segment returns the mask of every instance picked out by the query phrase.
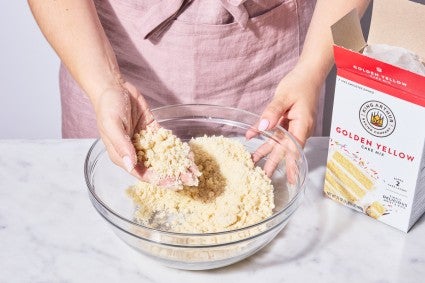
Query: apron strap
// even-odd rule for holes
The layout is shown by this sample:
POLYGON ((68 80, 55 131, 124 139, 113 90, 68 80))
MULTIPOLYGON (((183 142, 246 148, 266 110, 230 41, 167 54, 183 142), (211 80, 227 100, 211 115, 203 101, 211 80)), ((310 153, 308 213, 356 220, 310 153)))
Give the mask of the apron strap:
POLYGON ((242 4, 247 0, 220 0, 222 5, 233 17, 236 22, 238 22, 241 27, 241 28, 245 29, 246 28, 249 17, 249 15, 244 5, 242 4))
MULTIPOLYGON (((169 27, 172 23, 194 0, 160 0, 158 3, 151 7, 144 17, 144 18, 140 26, 142 35, 144 39, 155 38, 159 38, 169 27)), ((236 22, 245 30, 249 17, 249 15, 243 4, 246 0, 220 0, 221 4, 233 17, 236 22)))
POLYGON ((141 32, 144 39, 146 39, 150 37, 154 34, 158 36, 165 30, 184 8, 192 2, 192 0, 160 0, 157 4, 153 5, 148 11, 145 16, 141 24, 141 32))

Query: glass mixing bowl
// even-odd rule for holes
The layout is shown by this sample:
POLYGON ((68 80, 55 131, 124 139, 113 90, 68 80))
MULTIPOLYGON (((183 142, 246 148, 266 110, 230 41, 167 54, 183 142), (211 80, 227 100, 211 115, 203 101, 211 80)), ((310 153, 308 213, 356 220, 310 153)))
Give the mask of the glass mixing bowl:
MULTIPOLYGON (((239 109, 212 105, 187 104, 162 107, 152 110, 153 115, 162 126, 170 130, 184 141, 188 141, 193 137, 208 135, 222 135, 229 138, 239 139, 251 154, 260 146, 271 139, 284 156, 271 178, 274 188, 275 208, 272 216, 258 223, 240 229, 215 233, 194 234, 188 233, 176 233, 158 230, 138 224, 133 217, 135 206, 125 191, 129 186, 136 184, 137 180, 122 169, 111 162, 108 156, 104 145, 100 140, 96 140, 87 154, 84 171, 90 199, 95 208, 119 237, 130 246, 145 255, 167 266, 180 269, 195 270, 211 269, 226 266, 239 261, 255 253, 268 244, 284 227, 300 204, 305 190, 307 169, 307 164, 304 153, 293 137, 280 126, 270 131, 258 132, 251 127, 258 121, 259 116, 239 109), (249 140, 245 140, 245 134, 249 128, 259 134, 249 140), (287 172, 295 175, 295 181, 288 182, 287 172), (289 163, 292 169, 286 170, 289 163)), ((258 162, 258 166, 264 166, 267 156, 258 162)))

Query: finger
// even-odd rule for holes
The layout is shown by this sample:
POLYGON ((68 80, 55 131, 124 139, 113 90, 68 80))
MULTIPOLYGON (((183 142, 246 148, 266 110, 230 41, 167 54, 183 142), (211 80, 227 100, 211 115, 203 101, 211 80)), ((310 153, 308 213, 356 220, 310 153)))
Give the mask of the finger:
POLYGON ((148 168, 147 168, 140 163, 137 163, 134 168, 130 173, 138 179, 142 181, 150 183, 150 181, 152 178, 153 177, 149 176, 148 168))
POLYGON ((249 140, 254 137, 260 134, 261 132, 266 130, 270 128, 270 123, 268 119, 266 118, 260 118, 260 120, 255 123, 250 129, 248 129, 245 135, 246 139, 249 140))
POLYGON ((202 174, 199 169, 195 162, 195 157, 193 151, 190 151, 188 155, 188 159, 190 160, 190 165, 188 169, 188 173, 190 173, 194 175, 196 177, 201 176, 199 175, 203 175, 202 174))
POLYGON ((124 84, 128 90, 133 94, 133 99, 135 99, 137 104, 136 107, 132 107, 136 113, 132 113, 133 117, 139 117, 139 118, 135 124, 136 124, 134 130, 136 132, 146 128, 149 125, 155 121, 154 116, 151 111, 150 112, 149 106, 141 93, 132 85, 128 83, 124 84))
POLYGON ((134 131, 136 133, 140 132, 142 130, 146 129, 147 126, 149 126, 153 128, 154 130, 158 130, 161 126, 154 118, 153 114, 152 114, 149 109, 148 112, 143 112, 145 113, 140 114, 135 126, 134 131))
POLYGON ((135 176, 142 181, 149 183, 156 186, 161 186, 166 187, 171 185, 168 184, 175 183, 175 181, 170 178, 160 178, 159 174, 156 173, 153 169, 154 168, 147 168, 138 163, 135 167, 133 171, 130 173, 135 176))
POLYGON ((116 163, 131 173, 133 170, 137 162, 137 158, 135 150, 130 137, 126 130, 122 120, 118 119, 111 118, 107 118, 104 123, 109 127, 101 127, 101 130, 104 137, 109 145, 111 152, 115 152, 114 157, 116 163), (116 160, 120 158, 120 161, 116 160))
POLYGON ((132 128, 134 132, 138 132, 141 130, 146 128, 146 126, 150 124, 155 120, 153 115, 149 108, 148 104, 138 89, 132 84, 126 81, 123 85, 124 89, 129 96, 132 101, 131 105, 135 105, 131 109, 131 117, 138 117, 138 120, 134 123, 136 127, 132 128))
POLYGON ((297 181, 297 176, 299 175, 298 164, 297 166, 298 155, 295 155, 294 153, 290 153, 286 155, 286 157, 285 161, 287 178, 289 183, 295 185, 297 181))
POLYGON ((284 156, 285 160, 285 164, 287 179, 290 184, 295 184, 297 180, 298 172, 299 174, 298 167, 298 161, 300 157, 300 150, 302 150, 297 144, 297 138, 295 138, 295 141, 288 136, 285 136, 281 143, 283 147, 281 148, 285 150, 284 156))
POLYGON ((280 166, 282 161, 285 160, 285 167, 287 179, 290 184, 295 184, 297 180, 298 172, 299 174, 298 168, 297 161, 299 157, 298 150, 293 144, 290 140, 286 140, 281 143, 277 144, 273 149, 271 153, 269 154, 263 169, 268 177, 271 177, 274 173, 276 169, 280 166))
POLYGON ((260 131, 258 130, 258 126, 259 122, 256 122, 253 126, 246 131, 245 136, 246 139, 249 140, 258 135, 259 133, 260 135, 260 131))
POLYGON ((199 184, 199 180, 196 175, 191 172, 188 172, 180 175, 180 179, 182 183, 183 184, 187 186, 197 186, 199 184))
POLYGON ((273 158, 268 158, 263 168, 264 171, 269 178, 271 178, 273 175, 276 169, 280 163, 281 160, 280 160, 273 158))
MULTIPOLYGON (((105 137, 106 138, 102 138, 102 140, 106 148, 109 157, 111 161, 128 172, 122 159, 118 153, 116 151, 112 143, 105 137)), ((130 173, 135 177, 140 180, 144 181, 146 179, 142 176, 146 170, 146 168, 136 165, 130 173)))
POLYGON ((124 168, 124 166, 122 162, 122 160, 116 151, 112 144, 106 137, 102 137, 102 141, 104 144, 107 151, 109 157, 112 162, 119 166, 124 168))
POLYGON ((190 172, 188 173, 190 173, 196 177, 201 176, 199 175, 203 175, 202 174, 199 169, 197 165, 194 163, 192 164, 191 164, 188 171, 190 172))
POLYGON ((290 124, 288 130, 294 137, 295 139, 303 149, 304 145, 305 146, 306 141, 310 134, 309 135, 309 130, 302 126, 296 127, 298 126, 292 126, 290 122, 290 124))
POLYGON ((254 162, 256 162, 261 158, 267 155, 268 157, 263 168, 267 176, 271 177, 276 169, 281 163, 281 161, 285 159, 287 153, 290 149, 288 147, 288 142, 292 141, 289 140, 287 135, 282 130, 276 130, 271 138, 265 143, 260 147, 257 150, 254 154, 254 162))
POLYGON ((282 142, 280 143, 276 143, 268 157, 264 166, 263 169, 268 177, 271 177, 276 169, 280 164, 283 159, 285 159, 287 150, 286 149, 283 143, 282 142))
POLYGON ((170 177, 161 177, 151 167, 149 168, 144 167, 137 164, 131 174, 136 177, 142 181, 152 184, 152 185, 168 189, 177 190, 183 189, 182 188, 181 183, 178 179, 170 177))
POLYGON ((280 97, 275 96, 271 102, 267 105, 260 118, 253 126, 253 127, 246 132, 245 136, 248 140, 259 134, 262 130, 263 131, 274 128, 280 121, 287 111, 287 107, 284 101, 280 97))
POLYGON ((293 119, 289 122, 288 126, 288 130, 293 136, 303 149, 305 145, 306 141, 311 134, 313 129, 314 121, 313 119, 309 120, 308 119, 306 114, 304 117, 297 119, 293 119))
MULTIPOLYGON (((285 133, 278 129, 274 131, 273 136, 268 138, 266 142, 256 150, 253 155, 253 161, 256 162, 260 159, 272 152, 274 148, 281 145, 285 139, 286 137, 285 133)), ((280 118, 279 123, 281 120, 280 118)))
POLYGON ((257 127, 258 130, 262 131, 273 128, 277 125, 278 125, 280 120, 284 115, 288 109, 283 100, 277 97, 275 97, 267 106, 263 112, 257 127))
POLYGON ((267 141, 257 148, 255 152, 252 154, 252 158, 254 163, 258 162, 259 160, 266 156, 273 150, 273 145, 274 147, 275 143, 272 139, 269 138, 267 141))

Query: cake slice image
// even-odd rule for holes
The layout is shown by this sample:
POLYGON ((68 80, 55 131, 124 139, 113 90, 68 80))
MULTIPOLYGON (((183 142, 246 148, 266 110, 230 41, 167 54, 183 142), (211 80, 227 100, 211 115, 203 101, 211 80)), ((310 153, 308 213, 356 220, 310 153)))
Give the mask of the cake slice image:
POLYGON ((374 201, 371 205, 368 206, 366 210, 366 214, 373 218, 377 219, 385 213, 386 211, 385 207, 380 203, 378 201, 374 201))
POLYGON ((331 198, 344 204, 348 204, 365 213, 374 218, 378 218, 385 213, 385 207, 376 200, 377 198, 374 194, 376 178, 370 174, 363 168, 360 165, 359 161, 349 157, 338 150, 336 150, 328 157, 324 189, 325 193, 331 198))

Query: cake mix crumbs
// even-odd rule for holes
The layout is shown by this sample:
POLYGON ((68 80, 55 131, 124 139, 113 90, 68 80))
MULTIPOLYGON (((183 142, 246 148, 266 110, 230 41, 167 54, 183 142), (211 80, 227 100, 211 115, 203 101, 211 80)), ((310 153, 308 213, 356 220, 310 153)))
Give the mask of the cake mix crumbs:
MULTIPOLYGON (((183 147, 184 152, 192 151, 194 155, 194 160, 201 173, 198 186, 192 187, 184 186, 183 190, 175 191, 159 187, 145 182, 141 182, 129 188, 127 192, 136 205, 135 219, 143 225, 159 229, 184 233, 209 233, 237 229, 257 223, 272 215, 274 204, 273 185, 262 169, 254 165, 250 154, 239 141, 221 136, 205 136, 192 139, 188 144, 188 148, 183 147)), ((153 161, 149 164, 168 167, 172 164, 153 161)), ((166 168, 161 168, 162 172, 175 173, 174 169, 166 168)))
POLYGON ((152 183, 158 183, 162 180, 167 179, 172 180, 173 189, 183 189, 182 175, 186 176, 185 185, 198 186, 198 178, 201 174, 195 164, 193 159, 193 155, 188 144, 182 141, 169 130, 162 127, 158 127, 151 124, 144 130, 134 135, 133 142, 137 154, 138 162, 142 163, 145 167, 150 168, 154 171, 157 177, 157 181, 151 180, 152 183))

